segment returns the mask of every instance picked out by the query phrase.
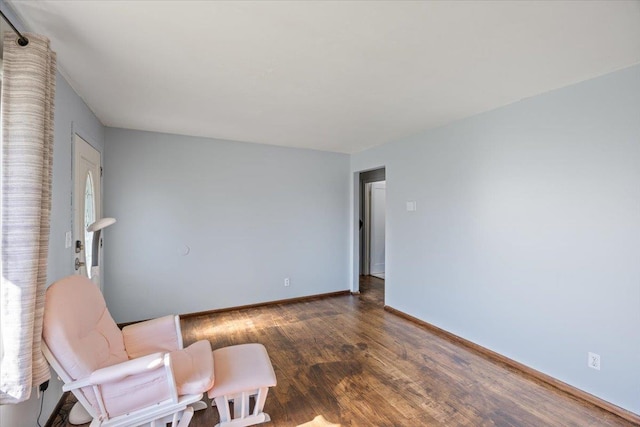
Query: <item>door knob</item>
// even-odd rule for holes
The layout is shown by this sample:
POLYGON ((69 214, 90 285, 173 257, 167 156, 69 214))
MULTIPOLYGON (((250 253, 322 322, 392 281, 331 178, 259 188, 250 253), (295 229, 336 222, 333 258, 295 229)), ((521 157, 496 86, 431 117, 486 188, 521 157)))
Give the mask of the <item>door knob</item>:
POLYGON ((78 257, 77 259, 76 257, 75 262, 75 268, 76 272, 80 268, 84 266, 85 266, 85 262, 81 262, 78 257))

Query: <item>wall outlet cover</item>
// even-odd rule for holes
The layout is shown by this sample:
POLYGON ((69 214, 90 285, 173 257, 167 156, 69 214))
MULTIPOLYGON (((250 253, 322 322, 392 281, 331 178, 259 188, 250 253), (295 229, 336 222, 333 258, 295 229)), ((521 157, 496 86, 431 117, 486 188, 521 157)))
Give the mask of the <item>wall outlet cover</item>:
POLYGON ((601 364, 600 355, 596 354, 597 353, 588 352, 588 367, 589 367, 596 370, 600 370, 601 368, 601 364))

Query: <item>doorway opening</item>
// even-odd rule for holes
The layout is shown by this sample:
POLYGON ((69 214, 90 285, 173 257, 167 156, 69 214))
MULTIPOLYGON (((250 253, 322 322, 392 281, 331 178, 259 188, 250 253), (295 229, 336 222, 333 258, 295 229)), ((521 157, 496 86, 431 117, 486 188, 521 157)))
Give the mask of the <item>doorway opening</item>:
POLYGON ((385 267, 386 251, 385 239, 386 209, 386 178, 385 167, 360 173, 359 228, 359 245, 360 259, 359 268, 360 272, 359 283, 359 289, 360 293, 374 292, 378 294, 382 291, 382 301, 384 302, 385 267))

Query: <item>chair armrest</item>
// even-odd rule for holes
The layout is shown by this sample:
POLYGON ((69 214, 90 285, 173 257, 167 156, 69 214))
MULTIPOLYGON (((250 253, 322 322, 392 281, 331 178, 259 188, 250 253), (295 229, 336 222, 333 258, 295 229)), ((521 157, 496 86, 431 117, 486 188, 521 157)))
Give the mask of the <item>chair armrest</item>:
POLYGON ((93 372, 87 377, 63 385, 63 391, 67 391, 88 386, 100 385, 120 380, 128 376, 134 375, 165 367, 165 354, 157 352, 146 356, 112 365, 104 368, 99 369, 93 372))
POLYGON ((160 352, 169 352, 182 349, 183 345, 179 319, 178 316, 170 315, 126 326, 122 331, 125 346, 128 356, 132 359, 147 355, 151 353, 160 352))

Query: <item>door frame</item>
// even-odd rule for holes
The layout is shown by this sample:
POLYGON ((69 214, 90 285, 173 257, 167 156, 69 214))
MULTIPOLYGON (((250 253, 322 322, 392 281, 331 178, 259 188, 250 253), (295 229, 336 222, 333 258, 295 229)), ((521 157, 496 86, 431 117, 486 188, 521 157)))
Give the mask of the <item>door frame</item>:
MULTIPOLYGON (((352 228, 351 245, 352 253, 351 258, 352 262, 351 267, 351 293, 359 293, 359 284, 364 254, 363 245, 364 240, 363 236, 364 228, 360 229, 359 225, 364 213, 364 186, 366 182, 387 181, 387 177, 386 164, 374 167, 360 170, 353 172, 352 181, 353 188, 352 195, 352 217, 351 222, 352 228)), ((386 249, 386 237, 385 240, 385 266, 388 252, 386 249)))

